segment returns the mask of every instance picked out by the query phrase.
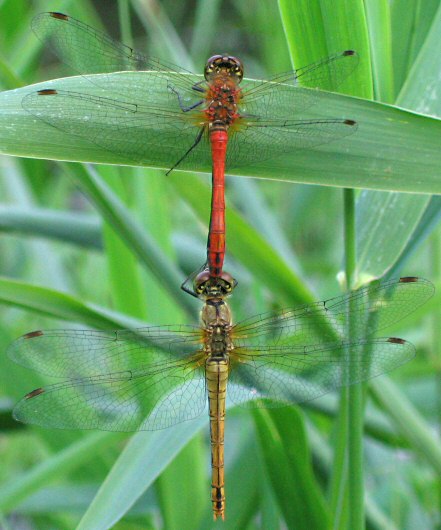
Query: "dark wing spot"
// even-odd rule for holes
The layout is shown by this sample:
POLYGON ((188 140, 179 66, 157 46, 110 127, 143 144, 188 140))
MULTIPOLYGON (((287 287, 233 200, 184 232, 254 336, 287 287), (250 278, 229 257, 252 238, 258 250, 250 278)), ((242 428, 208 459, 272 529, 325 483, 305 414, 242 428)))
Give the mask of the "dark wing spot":
POLYGON ((396 338, 393 337, 389 338, 388 337, 388 342, 392 343, 401 344, 405 344, 406 342, 406 341, 400 338, 396 338))
POLYGON ((418 281, 418 277, 408 276, 410 277, 401 277, 399 281, 402 283, 411 283, 416 282, 418 281))
POLYGON ((70 17, 60 12, 51 12, 49 13, 52 18, 56 18, 56 19, 68 21, 70 17))
POLYGON ((35 397, 45 392, 46 391, 42 388, 38 388, 34 390, 27 394, 26 393, 25 399, 30 399, 35 397))
POLYGON ((41 89, 43 90, 40 90, 36 93, 40 96, 55 95, 59 94, 58 93, 55 89, 41 89))
POLYGON ((30 332, 24 335, 23 338, 25 339, 29 339, 44 335, 43 334, 43 331, 39 330, 31 332, 30 332))

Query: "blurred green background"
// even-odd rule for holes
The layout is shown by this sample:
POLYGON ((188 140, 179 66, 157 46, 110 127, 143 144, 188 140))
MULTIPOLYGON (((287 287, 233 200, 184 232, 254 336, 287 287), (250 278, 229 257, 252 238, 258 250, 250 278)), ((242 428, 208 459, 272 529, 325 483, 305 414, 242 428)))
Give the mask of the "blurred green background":
MULTIPOLYGON (((342 185, 370 188, 356 192, 356 285, 385 274, 425 276, 440 286, 441 200, 428 192, 440 193, 441 167, 435 164, 441 112, 441 12, 439 0, 341 0, 153 1, 90 2, 86 1, 34 2, 0 1, 0 86, 5 90, 71 74, 29 31, 32 16, 45 10, 63 11, 153 55, 201 71, 207 56, 226 51, 241 57, 249 77, 264 77, 309 63, 342 49, 355 48, 362 59, 352 79, 343 88, 346 93, 380 102, 375 104, 342 96, 331 96, 345 116, 359 121, 359 131, 345 143, 299 154, 303 163, 268 180, 227 177, 227 269, 240 281, 231 302, 236 320, 276 308, 332 297, 345 289, 344 224, 346 218, 342 185), (385 145, 383 165, 375 141, 392 128, 393 146, 385 145), (416 114, 387 107, 394 103, 416 114), (328 183, 326 187, 304 182, 328 183)), ((340 460, 342 443, 342 412, 337 395, 329 395, 302 406, 255 414, 237 408, 229 409, 226 430, 227 521, 211 522, 208 421, 205 417, 164 431, 126 435, 112 433, 53 431, 16 424, 10 416, 15 400, 50 380, 14 365, 0 355, 0 529, 142 528, 201 529, 224 526, 231 529, 322 528, 356 529, 350 522, 354 511, 347 485, 345 460, 340 460)), ((0 241, 0 344, 2 352, 15 337, 35 329, 96 327, 109 329, 134 325, 196 323, 200 303, 179 291, 180 282, 204 261, 210 191, 209 176, 140 168, 95 166, 3 156, 0 160, 0 226, 4 234, 0 241)), ((367 393, 364 438, 364 489, 355 493, 366 499, 366 525, 373 529, 441 529, 441 452, 438 435, 441 421, 439 294, 427 304, 388 333, 414 342, 418 356, 409 364, 370 383, 367 393)), ((8 130, 12 112, 25 114, 0 96, 1 152, 14 153, 6 139, 27 143, 25 129, 8 130)), ((62 134, 59 141, 68 148, 69 138, 62 134)), ((41 148, 47 140, 41 123, 41 148)))

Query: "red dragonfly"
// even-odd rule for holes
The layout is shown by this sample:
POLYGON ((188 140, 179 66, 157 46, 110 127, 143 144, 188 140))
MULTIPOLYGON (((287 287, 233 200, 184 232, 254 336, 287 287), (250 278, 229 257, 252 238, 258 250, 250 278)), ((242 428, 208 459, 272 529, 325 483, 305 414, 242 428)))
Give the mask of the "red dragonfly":
POLYGON ((322 98, 321 91, 301 88, 308 87, 333 91, 351 74, 358 62, 357 54, 352 49, 335 54, 309 66, 277 75, 267 80, 255 81, 243 79, 244 69, 240 60, 227 54, 216 55, 207 60, 202 79, 181 68, 144 55, 77 20, 63 13, 47 12, 34 17, 32 29, 42 41, 50 40, 54 51, 62 60, 91 81, 85 89, 82 82, 80 91, 68 91, 51 88, 31 93, 23 99, 23 107, 36 117, 65 132, 83 137, 103 148, 124 157, 127 162, 159 167, 212 171, 212 199, 207 251, 208 274, 214 279, 222 277, 225 251, 225 168, 243 166, 277 157, 298 148, 311 148, 351 134, 356 130, 356 123, 349 119, 308 119, 304 113, 322 98), (124 71, 142 72, 130 78, 104 74, 124 71))

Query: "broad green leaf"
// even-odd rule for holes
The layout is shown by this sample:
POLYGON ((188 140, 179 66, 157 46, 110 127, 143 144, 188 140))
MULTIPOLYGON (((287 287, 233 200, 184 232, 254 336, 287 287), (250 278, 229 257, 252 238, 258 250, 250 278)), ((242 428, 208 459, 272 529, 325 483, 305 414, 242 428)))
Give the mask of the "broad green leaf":
POLYGON ((419 2, 412 0, 394 0, 391 4, 391 22, 393 45, 393 65, 397 91, 400 91, 418 54, 432 24, 440 5, 438 0, 426 0, 419 2))
MULTIPOLYGON (((327 185, 425 193, 441 193, 439 170, 441 163, 441 121, 382 104, 335 94, 314 92, 317 102, 308 113, 308 118, 349 118, 358 122, 358 129, 351 135, 316 148, 312 150, 300 149, 243 169, 231 169, 231 174, 327 185)), ((76 77, 57 80, 0 94, 0 151, 5 154, 61 160, 137 165, 137 158, 126 154, 108 151, 87 140, 87 130, 84 138, 74 134, 66 134, 31 115, 22 108, 23 97, 40 89, 52 89, 82 92, 97 96, 102 95, 102 90, 83 77, 76 77)), ((105 83, 120 95, 135 83, 143 83, 144 90, 148 90, 148 83, 156 80, 156 74, 130 72, 105 75, 105 83)), ((177 161, 175 157, 171 159, 166 150, 157 151, 152 144, 150 165, 147 159, 142 164, 160 167, 169 168, 177 161)), ((115 145, 119 142, 112 118, 101 117, 98 126, 105 138, 114 136, 115 145)), ((262 136, 252 148, 257 152, 262 149, 270 151, 275 147, 280 153, 280 146, 269 137, 262 136)), ((194 171, 210 171, 210 164, 206 162, 206 153, 202 153, 200 161, 194 154, 194 171)), ((69 119, 60 118, 59 129, 74 125, 75 105, 71 105, 69 119)), ((183 137, 182 146, 188 149, 194 141, 195 133, 191 126, 183 137)), ((140 143, 144 134, 142 128, 134 127, 131 131, 127 130, 123 134, 132 134, 140 143)), ((284 108, 278 110, 283 114, 284 108)))
POLYGON ((441 197, 437 196, 433 196, 427 206, 421 219, 419 224, 412 234, 400 257, 396 262, 394 266, 390 271, 390 275, 393 276, 403 269, 404 263, 409 259, 436 228, 441 220, 441 197))
MULTIPOLYGON (((312 63, 323 57, 331 55, 342 50, 355 50, 359 57, 359 65, 344 82, 337 87, 338 91, 369 98, 372 92, 372 84, 370 72, 370 59, 367 29, 362 2, 351 0, 340 0, 336 2, 330 2, 319 0, 279 0, 280 11, 291 56, 296 68, 312 63)), ((346 117, 355 118, 347 113, 346 117)))
POLYGON ((381 277, 394 265, 408 243, 422 216, 429 200, 429 196, 418 196, 407 194, 378 192, 372 191, 363 191, 357 202, 356 220, 357 242, 357 277, 360 285, 373 279, 381 277))
POLYGON ((391 26, 393 42, 392 50, 393 52, 393 59, 392 64, 394 69, 395 87, 396 91, 399 92, 406 78, 411 65, 412 58, 411 54, 412 46, 412 42, 414 35, 412 30, 415 26, 417 15, 418 3, 413 0, 394 0, 391 5, 391 26))

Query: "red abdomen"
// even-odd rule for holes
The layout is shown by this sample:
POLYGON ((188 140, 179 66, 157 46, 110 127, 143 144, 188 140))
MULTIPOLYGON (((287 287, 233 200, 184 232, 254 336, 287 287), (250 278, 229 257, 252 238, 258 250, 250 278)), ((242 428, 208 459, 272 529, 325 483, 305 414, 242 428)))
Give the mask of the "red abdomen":
POLYGON ((225 253, 225 164, 228 138, 228 134, 226 130, 215 130, 210 133, 210 139, 213 163, 212 178, 212 196, 210 225, 207 246, 207 259, 209 268, 210 276, 215 277, 221 276, 225 253))

